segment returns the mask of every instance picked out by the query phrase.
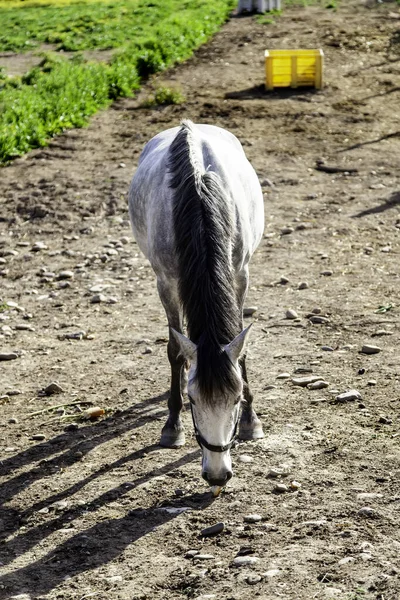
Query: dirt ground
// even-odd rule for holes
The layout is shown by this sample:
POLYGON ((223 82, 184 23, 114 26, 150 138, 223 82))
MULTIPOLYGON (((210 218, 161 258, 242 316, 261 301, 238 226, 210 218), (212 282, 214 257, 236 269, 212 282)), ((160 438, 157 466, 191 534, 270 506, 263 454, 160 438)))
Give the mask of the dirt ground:
POLYGON ((347 0, 336 13, 321 7, 289 8, 274 24, 262 25, 252 17, 234 18, 189 61, 150 83, 136 100, 120 100, 109 110, 94 117, 88 129, 71 131, 0 171, 0 353, 16 353, 15 360, 0 362, 1 429, 0 598, 32 599, 160 600, 191 599, 245 600, 256 597, 269 600, 351 599, 398 600, 400 596, 399 338, 400 132, 400 25, 398 5, 389 2, 369 7, 357 0, 347 0), (186 447, 170 451, 157 445, 166 414, 169 367, 166 354, 167 323, 157 295, 153 273, 131 237, 127 209, 127 189, 144 143, 158 131, 178 124, 182 118, 220 125, 237 134, 260 178, 265 194, 265 237, 251 264, 251 286, 246 306, 257 306, 248 361, 249 375, 266 438, 241 444, 233 451, 234 477, 220 497, 213 501, 200 474, 200 451, 193 436, 189 410, 182 415, 188 436, 186 447), (326 85, 322 91, 302 90, 263 93, 263 52, 266 47, 322 47, 325 52, 326 85), (179 85, 187 98, 185 105, 150 109, 139 105, 158 82, 179 85), (321 377, 330 385, 317 391, 293 385, 290 377, 305 373, 321 377), (94 422, 82 420, 82 411, 92 405, 106 409, 105 416, 94 422), (202 528, 223 521, 225 530, 213 538, 201 537, 202 528), (336 403, 337 394, 356 389, 362 398, 336 403), (238 554, 259 559, 239 568, 231 563, 238 554), (42 390, 55 381, 63 390, 57 395, 43 395, 42 390), (342 171, 328 172, 315 169, 319 160, 342 171), (371 356, 360 352, 365 343, 382 349, 371 356), (288 308, 298 312, 297 320, 284 318, 288 308), (212 558, 186 557, 190 549, 212 558), (257 513, 262 519, 249 524, 245 517, 257 513), (314 324, 309 315, 327 317, 314 324), (58 412, 45 409, 62 404, 58 412), (91 302, 97 293, 103 302, 91 302))

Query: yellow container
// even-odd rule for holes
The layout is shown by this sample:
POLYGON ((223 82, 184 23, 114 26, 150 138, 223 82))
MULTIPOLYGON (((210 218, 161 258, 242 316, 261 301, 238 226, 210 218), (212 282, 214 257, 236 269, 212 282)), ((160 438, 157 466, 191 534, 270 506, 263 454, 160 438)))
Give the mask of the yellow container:
POLYGON ((266 83, 266 90, 271 90, 277 87, 290 87, 295 88, 301 86, 313 86, 318 89, 321 89, 323 85, 323 51, 320 49, 311 49, 309 50, 296 49, 292 50, 265 50, 265 57, 266 83))

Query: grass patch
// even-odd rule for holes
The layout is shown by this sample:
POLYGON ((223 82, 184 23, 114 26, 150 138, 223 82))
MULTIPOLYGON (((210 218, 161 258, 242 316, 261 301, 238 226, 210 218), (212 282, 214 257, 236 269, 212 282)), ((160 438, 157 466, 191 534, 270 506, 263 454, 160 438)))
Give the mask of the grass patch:
POLYGON ((142 106, 147 107, 161 106, 172 105, 177 105, 181 104, 185 102, 185 97, 178 89, 162 86, 158 87, 154 93, 149 96, 142 104, 142 106))
MULTIPOLYGON (((8 39, 2 24, 0 40, 5 44, 20 44, 35 35, 37 41, 41 35, 54 42, 59 34, 61 48, 76 50, 111 47, 119 48, 109 64, 84 62, 79 54, 71 59, 55 54, 45 56, 41 64, 21 78, 5 79, 0 80, 0 162, 6 162, 34 148, 45 145, 48 138, 70 127, 80 127, 86 124, 90 116, 116 98, 130 95, 139 88, 141 79, 188 58, 193 51, 213 35, 226 19, 235 4, 234 0, 161 0, 126 0, 111 3, 99 2, 58 8, 57 25, 64 30, 60 33, 53 30, 51 39, 49 32, 51 16, 55 18, 54 7, 31 9, 12 9, 22 16, 28 14, 34 24, 29 30, 19 27, 8 39), (79 17, 80 26, 74 34, 65 16, 65 9, 76 9, 75 18, 79 17), (92 13, 90 19, 82 19, 83 12, 94 8, 96 15, 92 13), (44 21, 42 10, 50 10, 50 22, 44 21), (98 27, 93 25, 92 19, 104 21, 98 27), (114 16, 108 21, 104 14, 114 16), (42 26, 37 26, 41 18, 42 26)), ((7 10, 0 9, 0 21, 7 10)))
POLYGON ((273 10, 266 13, 260 14, 255 17, 257 22, 257 23, 265 25, 273 24, 276 22, 275 21, 274 17, 278 17, 282 14, 282 10, 273 10))

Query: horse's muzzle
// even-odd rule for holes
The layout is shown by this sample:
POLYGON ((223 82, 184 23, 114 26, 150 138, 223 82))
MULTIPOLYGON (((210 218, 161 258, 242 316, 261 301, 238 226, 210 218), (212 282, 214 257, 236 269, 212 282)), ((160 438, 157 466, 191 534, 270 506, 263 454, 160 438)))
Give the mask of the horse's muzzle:
POLYGON ((211 474, 206 471, 203 471, 202 474, 203 479, 211 486, 215 486, 224 487, 227 483, 232 477, 233 475, 232 471, 228 471, 221 477, 212 477, 211 474))

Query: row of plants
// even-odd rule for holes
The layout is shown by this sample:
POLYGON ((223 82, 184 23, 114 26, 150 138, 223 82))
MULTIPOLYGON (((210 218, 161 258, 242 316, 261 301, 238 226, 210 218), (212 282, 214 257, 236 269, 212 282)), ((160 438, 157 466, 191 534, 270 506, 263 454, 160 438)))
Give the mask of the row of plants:
MULTIPOLYGON (((54 54, 46 56, 40 65, 21 78, 9 78, 0 74, 0 162, 6 162, 34 148, 45 145, 48 138, 61 132, 66 128, 83 126, 91 115, 118 97, 132 95, 144 78, 190 56, 193 51, 213 35, 227 18, 235 4, 234 0, 191 0, 187 2, 180 0, 151 0, 133 2, 129 0, 123 2, 113 2, 110 8, 135 12, 127 17, 132 26, 132 30, 124 29, 124 45, 120 40, 115 40, 117 50, 109 64, 98 62, 86 62, 80 54, 70 57, 54 54)), ((68 6, 68 8, 104 7, 108 4, 102 2, 68 6)), ((94 47, 94 36, 82 34, 81 39, 86 41, 85 49, 94 47)), ((20 12, 38 10, 34 8, 24 9, 20 8, 20 12)), ((82 50, 83 41, 76 44, 82 50)), ((0 8, 0 18, 3 12, 0 8)))

